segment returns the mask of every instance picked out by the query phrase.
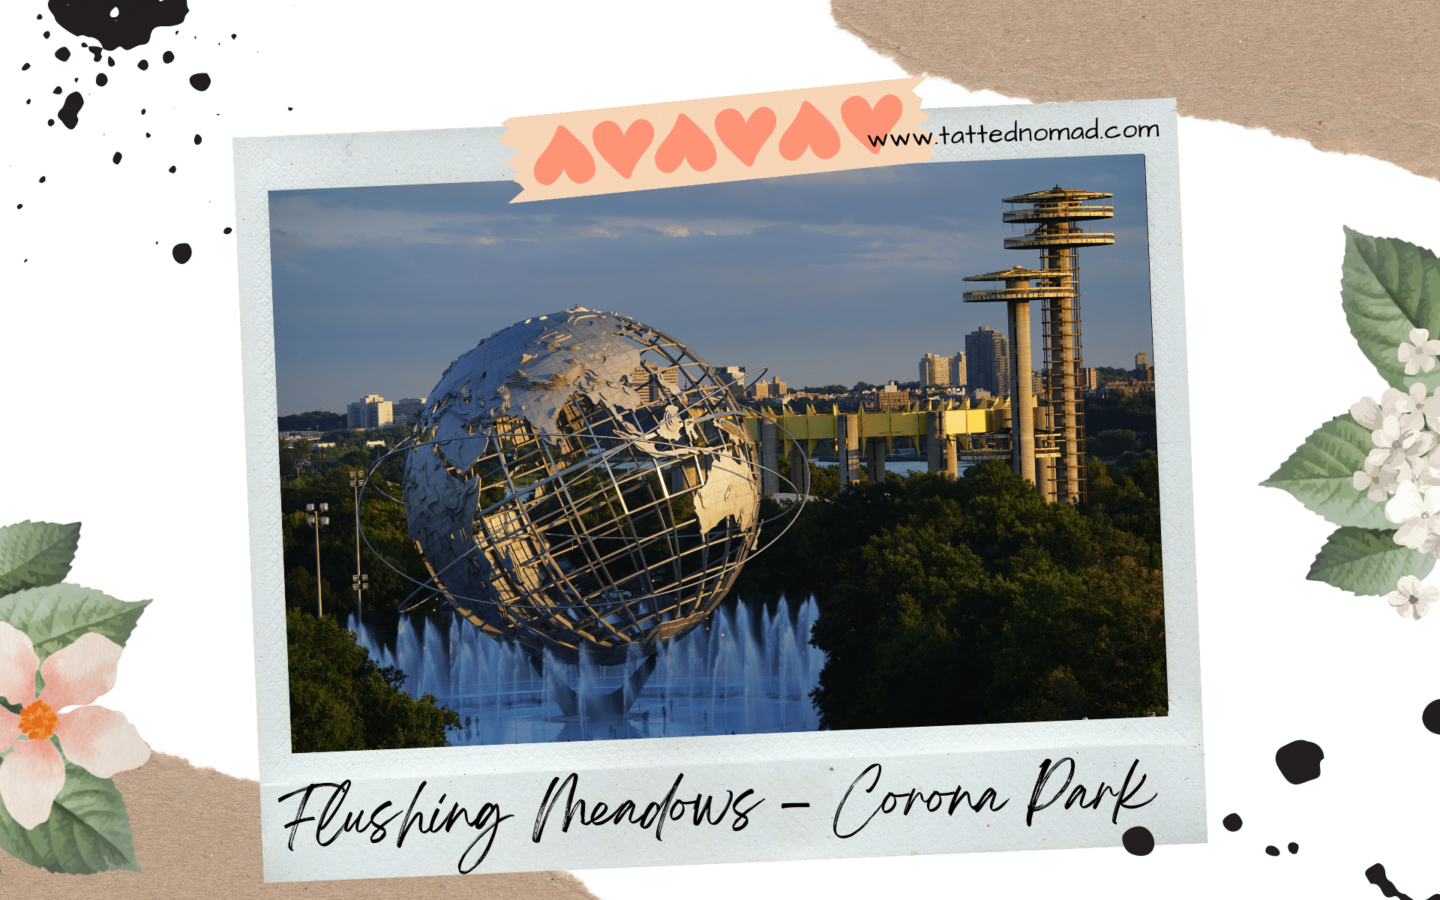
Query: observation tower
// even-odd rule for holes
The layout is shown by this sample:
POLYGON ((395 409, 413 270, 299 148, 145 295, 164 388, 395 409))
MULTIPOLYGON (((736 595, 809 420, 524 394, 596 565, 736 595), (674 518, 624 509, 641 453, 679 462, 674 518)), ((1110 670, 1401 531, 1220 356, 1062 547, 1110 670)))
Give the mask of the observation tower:
POLYGON ((1054 499, 1054 486, 1051 482, 1057 452, 1047 423, 1041 423, 1045 432, 1037 447, 1035 398, 1032 391, 1031 358, 1031 336, 1029 304, 1031 300, 1051 301, 1071 296, 1069 289, 1046 284, 1032 285, 1032 281, 1051 279, 1049 271, 1016 268, 967 277, 966 282, 1003 282, 1004 288, 979 291, 966 291, 963 295, 964 302, 1006 302, 1010 345, 1010 371, 1012 470, 1033 484, 1037 484, 1047 499, 1054 499), (1042 461, 1037 473, 1037 457, 1042 461))
MULTIPOLYGON (((1114 194, 1061 188, 1057 185, 1052 189, 1004 198, 1013 207, 1002 214, 1004 223, 1036 226, 1019 236, 1004 238, 1005 249, 1040 249, 1042 262, 1035 277, 1041 281, 1045 390, 1050 409, 1057 458, 1042 458, 1036 484, 1052 486, 1046 498, 1078 504, 1086 498, 1085 466, 1084 389, 1079 375, 1083 363, 1078 248, 1114 244, 1114 234, 1085 231, 1079 223, 1114 218, 1114 206, 1088 205, 1090 201, 1112 198, 1114 194)), ((1012 346, 1019 343, 1015 335, 1017 307, 1011 304, 1012 346)), ((1028 356, 1024 357, 1023 371, 1029 372, 1028 356)))

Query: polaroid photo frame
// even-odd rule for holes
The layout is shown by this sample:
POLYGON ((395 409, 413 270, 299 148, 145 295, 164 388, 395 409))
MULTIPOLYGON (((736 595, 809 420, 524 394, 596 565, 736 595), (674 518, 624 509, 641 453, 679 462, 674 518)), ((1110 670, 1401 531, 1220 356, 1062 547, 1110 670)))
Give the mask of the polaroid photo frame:
MULTIPOLYGON (((1163 558, 1164 667, 1168 696, 1163 715, 985 724, 668 736, 639 739, 534 740, 466 746, 308 753, 292 751, 278 425, 277 335, 272 202, 283 193, 421 185, 442 196, 448 187, 517 181, 516 150, 501 141, 505 128, 239 139, 235 142, 240 280, 265 879, 285 881, 1008 850, 1204 842, 1206 829, 1176 119, 1173 99, 935 109, 914 130, 930 134, 933 159, 904 166, 983 166, 1004 161, 1052 162, 1126 160, 1141 177, 1143 196, 1115 197, 1115 206, 1143 204, 1150 302, 1163 558)), ((1001 247, 1002 192, 985 188, 981 210, 995 230, 963 237, 993 248, 993 265, 962 274, 992 276, 990 285, 953 282, 948 302, 959 312, 966 291, 979 301, 1032 283, 1004 271, 1035 264, 1036 252, 1008 252, 1001 247)), ((508 278, 503 290, 476 291, 494 328, 455 321, 464 352, 496 328, 587 304, 577 297, 527 296, 508 278)), ((1064 500, 1064 463, 1053 450, 1029 461, 1064 500)), ((967 414, 997 417, 1000 404, 977 396, 962 401, 967 414)), ((454 356, 449 333, 434 352, 435 380, 454 356)), ((795 306, 815 318, 836 314, 811 296, 795 306)), ((894 297, 875 303, 876 318, 905 315, 894 297)), ((954 442, 928 466, 956 471, 954 442)), ((519 205, 538 215, 572 201, 558 199, 519 205)), ((681 338, 700 351, 707 329, 694 325, 681 338)), ((776 458, 757 431, 752 452, 776 458)), ((455 627, 481 630, 484 617, 472 616, 455 627)), ((396 314, 411 313, 424 298, 411 298, 396 314)), ((1021 214, 1018 241, 1034 223, 1021 214)), ((832 184, 852 170, 831 166, 832 184)), ((931 338, 922 338, 914 355, 930 352, 931 338)), ((859 444, 848 465, 863 468, 859 444)), ((386 334, 384 319, 365 326, 386 334)))

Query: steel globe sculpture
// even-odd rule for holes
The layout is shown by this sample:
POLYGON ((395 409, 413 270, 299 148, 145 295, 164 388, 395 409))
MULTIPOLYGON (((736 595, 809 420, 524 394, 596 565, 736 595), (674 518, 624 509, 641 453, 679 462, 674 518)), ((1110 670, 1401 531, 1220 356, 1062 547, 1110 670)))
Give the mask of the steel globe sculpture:
MULTIPOLYGON (((626 696, 610 702, 614 712, 623 710, 653 668, 659 645, 700 625, 730 589, 758 540, 760 491, 756 449, 730 391, 703 360, 675 338, 627 317, 577 308, 529 319, 497 332, 450 365, 429 397, 404 452, 404 500, 409 528, 443 597, 486 635, 522 646, 540 671, 544 657, 573 666, 583 659, 606 666, 641 660, 626 696)), ((574 694, 563 690, 559 705, 573 715, 574 694)))

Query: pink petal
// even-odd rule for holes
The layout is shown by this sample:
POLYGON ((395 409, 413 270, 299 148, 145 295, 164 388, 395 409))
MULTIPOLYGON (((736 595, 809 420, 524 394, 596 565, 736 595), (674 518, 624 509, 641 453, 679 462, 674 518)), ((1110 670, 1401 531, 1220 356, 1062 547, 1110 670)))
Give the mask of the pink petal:
POLYGON ((10 745, 22 734, 19 728, 19 716, 4 709, 0 709, 0 752, 9 749, 10 745))
POLYGON ((65 779, 64 762, 51 741, 34 741, 24 740, 16 742, 11 753, 0 764, 0 800, 12 818, 24 828, 33 829, 49 818, 53 801, 63 787, 65 779))
POLYGON ((117 665, 122 649, 119 645, 100 634, 89 632, 47 658, 41 668, 44 685, 40 698, 57 711, 69 706, 89 704, 114 687, 116 679, 117 665))
POLYGON ((55 731, 66 758, 100 778, 109 778, 117 772, 136 768, 144 764, 150 756, 150 749, 122 713, 96 706, 87 706, 59 715, 55 731))
POLYGON ((39 661, 29 637, 8 623, 0 622, 0 696, 12 704, 27 706, 35 699, 35 671, 39 666, 39 661))

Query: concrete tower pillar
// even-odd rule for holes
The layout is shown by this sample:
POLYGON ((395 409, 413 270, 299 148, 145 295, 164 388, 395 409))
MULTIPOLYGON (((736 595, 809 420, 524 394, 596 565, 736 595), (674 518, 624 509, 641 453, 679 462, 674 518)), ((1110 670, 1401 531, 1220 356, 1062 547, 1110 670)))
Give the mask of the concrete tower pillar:
POLYGON ((839 477, 841 489, 853 481, 859 481, 858 460, 860 433, 859 416, 855 414, 842 414, 836 416, 837 444, 837 451, 839 466, 839 477))
POLYGON ((791 442, 789 455, 791 475, 791 480, 793 484, 792 490, 801 495, 806 495, 810 493, 808 460, 799 443, 791 442))
POLYGON ((865 444, 865 461, 869 480, 873 482, 879 482, 884 480, 886 471, 885 466, 886 440, 882 438, 867 438, 865 444))
POLYGON ((1011 390, 1011 427, 1013 458, 1013 471, 1031 483, 1036 485, 1033 392, 1033 384, 1031 366, 1031 325, 1028 301, 1012 301, 1007 304, 1012 357, 1011 362, 1012 377, 1011 390))
POLYGON ((762 419, 760 424, 761 440, 761 494, 773 494, 779 491, 777 426, 775 422, 762 419))
POLYGON ((945 440, 943 420, 944 412, 932 410, 926 413, 927 443, 927 471, 932 474, 944 471, 943 441, 945 440))
MULTIPOLYGON (((1055 299, 1052 308, 1053 326, 1058 347, 1058 371, 1052 371, 1052 378, 1060 396, 1056 398, 1053 391, 1051 401, 1056 408, 1060 437, 1061 456, 1056 462, 1056 491, 1058 500, 1074 503, 1081 499, 1081 473, 1083 465, 1079 419, 1081 408, 1077 393, 1079 336, 1075 296, 1071 295, 1055 299)), ((1068 247, 1057 247, 1050 250, 1046 267, 1057 272, 1056 284, 1074 289, 1073 260, 1074 249, 1068 247)), ((1052 225, 1053 233, 1065 234, 1070 231, 1069 222, 1052 225)))

